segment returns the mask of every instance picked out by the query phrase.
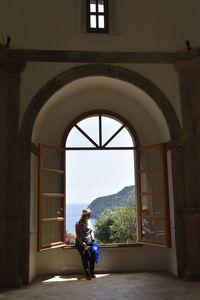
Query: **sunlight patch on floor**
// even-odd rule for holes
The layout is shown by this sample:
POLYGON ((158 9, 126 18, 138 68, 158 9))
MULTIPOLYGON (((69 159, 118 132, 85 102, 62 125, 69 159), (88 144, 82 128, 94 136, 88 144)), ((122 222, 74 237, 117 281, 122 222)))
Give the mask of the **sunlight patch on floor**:
POLYGON ((111 275, 109 274, 96 274, 96 278, 100 278, 111 275))
MULTIPOLYGON (((75 281, 80 280, 80 278, 75 276, 70 277, 68 276, 69 277, 62 276, 58 275, 60 276, 55 276, 49 279, 42 281, 43 284, 48 283, 63 282, 75 281)), ((109 274, 96 274, 96 278, 94 279, 97 279, 107 276, 111 275, 109 274)))
POLYGON ((61 276, 53 276, 55 277, 45 280, 41 282, 46 283, 60 282, 71 281, 75 281, 79 279, 76 277, 65 278, 61 276))

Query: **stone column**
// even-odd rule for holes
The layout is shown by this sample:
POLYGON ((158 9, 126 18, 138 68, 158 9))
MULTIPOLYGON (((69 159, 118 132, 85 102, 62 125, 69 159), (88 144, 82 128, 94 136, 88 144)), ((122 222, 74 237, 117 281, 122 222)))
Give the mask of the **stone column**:
POLYGON ((22 217, 20 201, 19 184, 19 118, 20 96, 20 73, 24 68, 25 64, 10 56, 10 50, 2 47, 0 49, 0 137, 1 141, 0 154, 0 242, 0 287, 16 287, 20 286, 21 280, 19 269, 19 243, 22 217))
POLYGON ((189 279, 200 279, 200 198, 200 58, 197 56, 184 61, 180 61, 175 64, 175 67, 178 73, 180 86, 182 107, 183 131, 182 141, 183 143, 184 169, 185 193, 186 197, 185 198, 183 218, 185 223, 185 247, 187 260, 184 273, 185 277, 189 279))

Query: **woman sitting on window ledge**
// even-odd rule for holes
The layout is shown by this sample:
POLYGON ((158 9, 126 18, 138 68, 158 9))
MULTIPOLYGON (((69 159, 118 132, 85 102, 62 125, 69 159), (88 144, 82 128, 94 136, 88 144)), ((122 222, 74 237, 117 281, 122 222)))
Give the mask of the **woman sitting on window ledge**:
POLYGON ((94 241, 94 233, 91 222, 89 219, 91 216, 91 210, 89 209, 83 209, 82 214, 80 220, 76 223, 75 227, 76 235, 76 239, 75 246, 79 252, 81 256, 83 266, 85 271, 86 277, 89 281, 90 280, 95 277, 94 273, 95 261, 95 257, 94 252, 92 248, 92 244, 94 241))

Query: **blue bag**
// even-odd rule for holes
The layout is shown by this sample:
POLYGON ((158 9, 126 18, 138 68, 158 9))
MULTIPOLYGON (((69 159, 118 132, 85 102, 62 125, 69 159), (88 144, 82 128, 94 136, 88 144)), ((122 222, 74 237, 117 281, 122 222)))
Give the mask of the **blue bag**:
POLYGON ((99 256, 99 252, 98 249, 100 245, 99 243, 95 242, 93 242, 92 245, 93 254, 95 259, 95 262, 98 263, 99 256))

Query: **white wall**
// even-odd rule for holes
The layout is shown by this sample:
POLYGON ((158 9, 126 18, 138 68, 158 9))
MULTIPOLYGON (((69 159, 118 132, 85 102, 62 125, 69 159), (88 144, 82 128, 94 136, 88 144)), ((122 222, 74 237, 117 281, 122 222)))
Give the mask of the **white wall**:
MULTIPOLYGON (((148 144, 157 143, 169 140, 169 134, 168 129, 162 114, 151 98, 142 91, 135 87, 127 83, 114 79, 97 76, 77 80, 64 87, 52 96, 40 112, 34 126, 32 139, 34 143, 42 143, 59 146, 64 130, 71 121, 80 114, 89 110, 96 109, 106 109, 118 113, 129 121, 135 129, 139 137, 141 144, 148 144)), ((100 261, 96 271, 103 272, 109 272, 149 270, 160 270, 167 269, 176 275, 176 269, 169 264, 176 264, 175 247, 173 242, 173 248, 169 249, 151 246, 128 248, 111 249, 107 248, 100 249, 100 261)), ((38 274, 75 273, 81 272, 82 268, 78 252, 74 249, 56 249, 35 253, 30 254, 34 256, 34 262, 36 263, 35 257, 37 256, 37 266, 34 267, 38 274)), ((36 198, 32 195, 32 200, 34 201, 32 209, 36 212, 36 198)), ((37 249, 35 244, 34 249, 37 249)))
MULTIPOLYGON (((139 271, 166 270, 168 269, 168 262, 167 257, 169 249, 156 247, 152 246, 142 246, 144 247, 124 248, 100 248, 99 253, 99 261, 94 270, 98 273, 130 272, 139 271)), ((80 255, 76 249, 56 249, 54 250, 45 250, 38 254, 38 262, 37 266, 38 270, 38 274, 78 274, 83 273, 83 268, 81 262, 80 255)))

